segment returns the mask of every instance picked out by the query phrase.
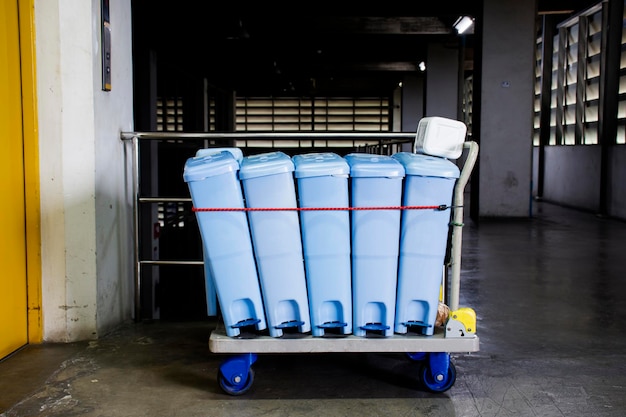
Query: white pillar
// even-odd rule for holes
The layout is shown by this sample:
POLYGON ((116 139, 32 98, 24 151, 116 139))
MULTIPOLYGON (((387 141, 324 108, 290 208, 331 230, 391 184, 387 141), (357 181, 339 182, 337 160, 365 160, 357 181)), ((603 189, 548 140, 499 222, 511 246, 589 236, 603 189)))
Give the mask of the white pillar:
POLYGON ((132 251, 128 243, 127 202, 124 198, 124 159, 120 131, 132 129, 132 78, 130 6, 127 1, 110 0, 112 31, 112 92, 102 91, 100 37, 100 0, 35 0, 39 145, 40 149, 42 292, 43 337, 46 342, 67 342, 97 338, 99 333, 130 317, 132 284, 132 251))

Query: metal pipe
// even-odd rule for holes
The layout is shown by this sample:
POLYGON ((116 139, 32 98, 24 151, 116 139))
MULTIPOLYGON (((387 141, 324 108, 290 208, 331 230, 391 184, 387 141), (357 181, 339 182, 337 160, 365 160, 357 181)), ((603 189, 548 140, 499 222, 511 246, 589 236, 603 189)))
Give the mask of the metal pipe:
POLYGON ((200 133, 144 132, 121 132, 121 140, 139 139, 144 140, 179 140, 202 139, 296 139, 300 140, 313 139, 318 139, 341 138, 356 140, 363 139, 374 139, 378 142, 382 139, 392 139, 411 140, 415 138, 415 133, 389 132, 301 132, 294 133, 278 132, 264 132, 252 133, 248 132, 200 133))
POLYGON ((464 190, 469 179, 477 158, 479 147, 477 143, 473 141, 465 141, 464 148, 469 149, 466 159, 454 189, 453 216, 452 224, 451 255, 450 265, 451 269, 451 275, 449 301, 449 308, 453 311, 459 308, 460 281, 461 263, 462 231, 464 214, 464 190))
POLYGON ((143 265, 204 265, 204 261, 182 260, 169 260, 171 261, 163 260, 143 260, 139 262, 139 263, 143 265))
POLYGON ((139 155, 138 138, 133 136, 132 141, 132 173, 133 179, 132 190, 133 200, 132 204, 133 210, 133 225, 134 247, 134 258, 135 268, 134 285, 135 321, 139 321, 141 317, 141 272, 139 240, 139 209, 138 205, 140 184, 139 167, 139 155))
POLYGON ((143 203, 167 203, 188 202, 192 202, 191 198, 182 197, 178 198, 156 197, 140 197, 139 199, 138 197, 138 202, 143 203))

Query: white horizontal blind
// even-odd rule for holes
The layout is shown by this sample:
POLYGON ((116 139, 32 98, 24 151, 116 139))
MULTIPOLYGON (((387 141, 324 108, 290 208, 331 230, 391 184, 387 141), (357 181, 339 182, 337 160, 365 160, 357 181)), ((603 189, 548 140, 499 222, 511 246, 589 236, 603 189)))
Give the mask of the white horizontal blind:
POLYGON ((183 103, 182 98, 178 97, 168 98, 163 98, 161 97, 157 99, 157 131, 170 132, 183 132, 183 103))
MULTIPOLYGON (((390 100, 386 98, 313 98, 309 99, 289 98, 238 97, 236 101, 236 132, 387 132, 391 130, 390 100)), ((183 132, 184 126, 183 97, 165 99, 160 97, 157 101, 157 131, 170 132, 183 132)), ((210 132, 216 130, 216 100, 210 97, 205 105, 207 113, 205 129, 210 132)), ((371 144, 371 140, 358 141, 351 140, 332 140, 332 146, 339 147, 351 147, 367 144, 371 144)), ((311 139, 308 147, 328 147, 331 143, 325 139, 317 140, 311 139)), ((289 140, 281 139, 280 145, 301 147, 307 145, 301 138, 289 144, 289 140)), ((275 146, 275 142, 265 144, 260 141, 254 141, 257 146, 275 146)), ((244 139, 239 145, 246 146, 244 139)))
POLYGON ((535 85, 534 94, 533 117, 533 146, 540 146, 540 126, 541 104, 541 97, 542 79, 541 81, 543 63, 542 56, 542 39, 538 38, 536 42, 535 55, 535 85))
POLYGON ((624 30, 626 19, 626 5, 624 11, 622 30, 622 40, 621 42, 622 46, 620 64, 619 100, 618 105, 618 128, 616 142, 618 144, 626 144, 626 31, 624 30))
POLYGON ((598 137, 599 125, 600 89, 601 78, 600 77, 601 64, 602 24, 602 12, 601 10, 588 17, 588 24, 586 70, 585 85, 584 122, 585 127, 582 144, 595 144, 599 143, 598 137))
POLYGON ((473 114, 473 76, 471 75, 464 79, 462 103, 462 109, 463 121, 467 127, 467 132, 468 136, 472 136, 473 114))
POLYGON ((576 103, 577 72, 578 68, 578 40, 579 24, 577 23, 564 30, 560 35, 565 34, 565 51, 564 84, 556 88, 563 88, 563 130, 562 143, 568 145, 575 144, 576 103))
POLYGON ((287 131, 291 132, 306 131, 352 131, 385 132, 390 130, 390 111, 388 98, 313 98, 309 99, 295 98, 279 98, 241 97, 236 99, 236 132, 250 132, 287 131))
MULTIPOLYGON (((601 3, 589 9, 577 17, 560 25, 552 40, 538 39, 535 66, 536 85, 535 90, 533 145, 539 146, 542 61, 542 42, 552 41, 553 45, 550 106, 550 126, 549 145, 589 145, 598 143, 598 124, 600 100, 600 87, 601 53, 603 16, 601 3)), ((619 105, 626 117, 626 105, 619 105)), ((622 68, 626 67, 626 56, 622 61, 622 68)), ((626 93, 626 78, 622 82, 626 93)))

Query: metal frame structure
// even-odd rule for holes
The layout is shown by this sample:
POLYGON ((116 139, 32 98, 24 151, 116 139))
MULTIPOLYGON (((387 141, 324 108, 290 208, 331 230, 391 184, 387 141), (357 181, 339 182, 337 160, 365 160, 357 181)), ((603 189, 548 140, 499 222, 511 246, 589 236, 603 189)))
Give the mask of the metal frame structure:
POLYGON ((415 133, 361 132, 311 132, 285 133, 281 132, 263 133, 177 133, 155 132, 122 132, 121 139, 130 146, 130 156, 125 148, 127 162, 130 157, 131 189, 127 192, 131 195, 133 216, 134 303, 135 321, 141 320, 141 284, 142 266, 147 265, 203 265, 204 261, 188 260, 146 260, 141 258, 141 249, 139 245, 141 233, 140 204, 191 202, 191 198, 169 198, 157 196, 141 197, 140 162, 140 141, 169 141, 198 143, 198 147, 238 146, 244 149, 250 147, 266 147, 270 149, 299 149, 313 151, 317 148, 347 147, 348 144, 355 149, 370 153, 390 154, 398 150, 402 145, 411 144, 415 137, 415 133))

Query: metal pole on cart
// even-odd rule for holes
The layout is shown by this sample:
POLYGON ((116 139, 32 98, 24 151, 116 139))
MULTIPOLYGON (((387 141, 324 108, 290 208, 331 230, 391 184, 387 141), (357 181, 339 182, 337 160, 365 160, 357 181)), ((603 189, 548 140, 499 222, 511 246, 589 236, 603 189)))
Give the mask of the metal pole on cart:
POLYGON ((464 213, 464 190, 468 182, 475 163, 477 159, 479 145, 473 141, 466 141, 463 147, 469 150, 454 191, 452 227, 451 256, 450 264, 451 272, 451 276, 449 300, 449 307, 452 312, 459 308, 460 281, 461 263, 462 232, 464 213))

